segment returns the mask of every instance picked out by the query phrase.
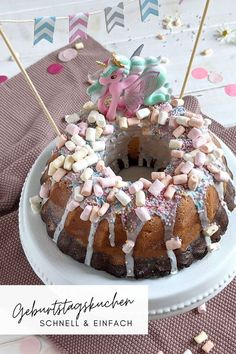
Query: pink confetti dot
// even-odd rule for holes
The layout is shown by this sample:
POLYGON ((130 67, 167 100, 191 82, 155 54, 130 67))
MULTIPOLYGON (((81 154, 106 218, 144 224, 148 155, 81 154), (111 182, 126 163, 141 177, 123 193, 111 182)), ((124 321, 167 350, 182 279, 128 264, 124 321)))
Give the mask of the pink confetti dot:
POLYGON ((192 74, 191 72, 193 78, 201 80, 202 79, 206 78, 208 75, 208 71, 206 69, 202 68, 196 68, 192 70, 192 74))
POLYGON ((223 81, 223 76, 221 74, 214 72, 213 72, 209 74, 208 79, 211 83, 219 83, 223 81))
POLYGON ((31 336, 33 337, 27 337, 22 340, 20 344, 20 353, 23 354, 39 354, 41 348, 41 344, 38 338, 31 336))
POLYGON ((54 63, 56 64, 52 64, 48 66, 47 71, 49 73, 55 75, 53 74, 58 74, 64 70, 62 69, 64 69, 62 65, 58 63, 54 63))
POLYGON ((226 86, 225 85, 224 91, 225 89, 225 93, 229 96, 236 96, 236 84, 230 84, 226 86))
POLYGON ((59 60, 63 62, 66 62, 70 61, 75 58, 78 54, 77 50, 72 48, 69 48, 64 50, 60 52, 59 51, 58 58, 59 60))
POLYGON ((8 77, 4 75, 0 75, 0 84, 1 84, 8 80, 8 77))

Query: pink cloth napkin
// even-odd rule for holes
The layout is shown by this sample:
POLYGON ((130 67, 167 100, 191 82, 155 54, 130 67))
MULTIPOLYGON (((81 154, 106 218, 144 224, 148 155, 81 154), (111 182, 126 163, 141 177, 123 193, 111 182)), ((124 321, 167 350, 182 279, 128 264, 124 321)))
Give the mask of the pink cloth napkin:
MULTIPOLYGON (((23 182, 34 161, 44 148, 55 136, 21 74, 0 86, 0 201, 0 284, 42 284, 32 270, 24 254, 19 240, 18 219, 18 205, 23 182)), ((151 321, 149 325, 149 335, 142 336, 50 336, 63 353, 72 354, 84 353, 89 354, 99 353, 104 354, 157 354, 158 350, 162 350, 164 354, 172 354, 183 353, 188 347, 194 353, 201 353, 200 349, 192 342, 192 337, 204 329, 215 343, 214 354, 236 354, 236 284, 234 280, 222 293, 208 303, 208 312, 204 315, 200 315, 193 311, 176 317, 158 321, 151 321)), ((28 72, 50 112, 61 129, 63 125, 62 116, 77 111, 88 98, 85 92, 86 88, 87 72, 93 73, 97 68, 94 60, 104 60, 109 53, 90 37, 85 42, 85 48, 79 52, 76 59, 63 64, 64 69, 59 75, 51 75, 47 72, 47 68, 50 64, 58 62, 57 56, 58 51, 51 54, 29 68, 28 72)), ((211 129, 236 153, 236 128, 225 129, 219 124, 214 122, 211 129)), ((188 97, 185 102, 190 109, 198 111, 199 107, 196 99, 188 97)))

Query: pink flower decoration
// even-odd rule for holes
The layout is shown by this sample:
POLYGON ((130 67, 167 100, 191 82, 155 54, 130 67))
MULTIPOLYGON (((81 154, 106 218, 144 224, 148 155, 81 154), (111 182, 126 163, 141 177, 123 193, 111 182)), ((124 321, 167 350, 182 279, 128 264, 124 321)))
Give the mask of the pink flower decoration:
POLYGON ((225 85, 224 91, 225 89, 225 93, 229 96, 234 96, 235 98, 236 94, 236 84, 230 84, 226 86, 225 85))
POLYGON ((208 71, 206 69, 202 68, 196 68, 192 70, 192 74, 191 72, 193 78, 201 80, 202 79, 206 78, 208 75, 208 71))

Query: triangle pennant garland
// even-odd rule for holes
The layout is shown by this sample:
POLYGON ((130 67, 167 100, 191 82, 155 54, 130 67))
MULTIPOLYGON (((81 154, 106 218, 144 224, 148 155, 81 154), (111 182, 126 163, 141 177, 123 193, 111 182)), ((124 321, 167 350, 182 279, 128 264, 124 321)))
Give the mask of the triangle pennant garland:
POLYGON ((104 9, 105 15, 106 28, 108 33, 110 33, 112 29, 116 26, 124 27, 124 6, 123 2, 120 2, 117 6, 111 7, 107 7, 104 9))
POLYGON ((89 13, 84 13, 80 12, 80 13, 74 15, 70 15, 69 18, 69 43, 71 43, 77 39, 77 38, 86 39, 87 37, 87 27, 88 23, 89 13))
POLYGON ((54 16, 46 16, 44 17, 36 17, 34 21, 34 40, 33 44, 35 45, 39 43, 42 39, 49 41, 51 43, 53 43, 53 38, 55 27, 56 17, 54 16))
POLYGON ((142 22, 144 22, 150 15, 159 16, 159 5, 158 0, 139 0, 140 9, 141 17, 142 22))

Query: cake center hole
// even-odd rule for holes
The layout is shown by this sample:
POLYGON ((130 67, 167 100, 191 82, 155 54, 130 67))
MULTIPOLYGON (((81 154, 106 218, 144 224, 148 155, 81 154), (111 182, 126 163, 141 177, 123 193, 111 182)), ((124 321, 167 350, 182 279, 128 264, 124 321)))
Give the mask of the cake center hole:
POLYGON ((123 179, 125 181, 129 181, 134 182, 138 180, 138 179, 142 177, 146 179, 151 180, 151 172, 153 172, 153 168, 135 166, 131 166, 131 167, 120 170, 119 174, 123 179))

